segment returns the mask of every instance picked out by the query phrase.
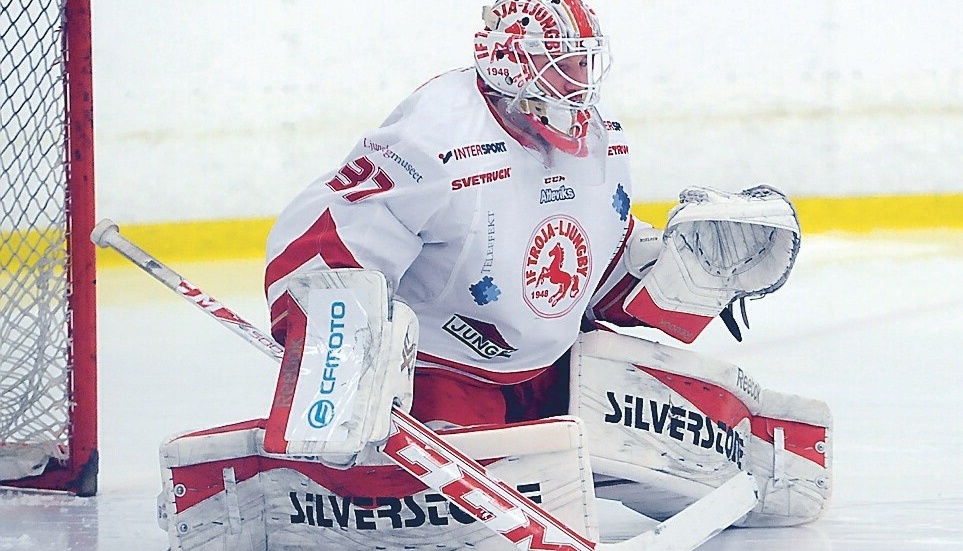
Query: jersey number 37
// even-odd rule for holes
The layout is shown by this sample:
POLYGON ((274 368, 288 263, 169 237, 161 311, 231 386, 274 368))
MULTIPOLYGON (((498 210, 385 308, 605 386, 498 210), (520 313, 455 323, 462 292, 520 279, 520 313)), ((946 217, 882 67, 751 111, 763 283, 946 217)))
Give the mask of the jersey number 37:
POLYGON ((355 190, 343 195, 344 199, 351 203, 360 201, 372 195, 390 190, 396 185, 382 169, 377 167, 367 157, 363 156, 344 165, 338 172, 327 184, 334 192, 341 192, 349 190, 355 190), (370 181, 375 187, 366 186, 362 189, 354 189, 370 181))

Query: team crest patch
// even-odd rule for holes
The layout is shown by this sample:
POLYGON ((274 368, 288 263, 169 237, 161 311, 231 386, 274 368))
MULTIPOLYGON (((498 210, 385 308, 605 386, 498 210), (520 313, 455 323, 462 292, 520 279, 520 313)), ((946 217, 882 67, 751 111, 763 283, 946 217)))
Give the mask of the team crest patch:
POLYGON ((566 215, 557 215, 546 219, 538 225, 530 238, 525 263, 524 300, 538 316, 545 318, 556 318, 567 314, 585 293, 591 272, 591 250, 586 233, 576 220, 566 215))

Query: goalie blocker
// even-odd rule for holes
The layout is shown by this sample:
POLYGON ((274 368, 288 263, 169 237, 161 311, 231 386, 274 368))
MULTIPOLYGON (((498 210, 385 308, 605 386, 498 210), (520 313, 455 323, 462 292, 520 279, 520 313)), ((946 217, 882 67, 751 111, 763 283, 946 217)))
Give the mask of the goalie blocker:
POLYGON ((598 331, 581 335, 571 353, 570 414, 584 419, 598 497, 614 499, 643 514, 659 520, 670 517, 741 471, 754 475, 759 489, 757 505, 737 526, 789 526, 816 520, 826 507, 831 494, 832 422, 830 411, 823 402, 767 390, 741 368, 702 357, 695 353, 612 332, 598 331))
POLYGON ((266 423, 265 450, 270 453, 317 457, 330 466, 346 468, 375 450, 376 445, 388 437, 392 405, 408 412, 411 407, 415 357, 418 337, 418 323, 414 313, 406 304, 390 298, 385 276, 376 270, 338 269, 298 274, 290 278, 284 299, 287 303, 287 339, 270 416, 266 423))

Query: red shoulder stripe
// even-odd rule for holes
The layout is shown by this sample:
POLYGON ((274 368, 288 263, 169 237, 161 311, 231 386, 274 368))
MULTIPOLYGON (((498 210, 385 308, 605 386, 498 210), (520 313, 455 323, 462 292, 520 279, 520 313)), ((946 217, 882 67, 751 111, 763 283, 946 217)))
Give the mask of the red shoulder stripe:
POLYGON ((281 254, 271 261, 267 267, 265 275, 265 291, 274 283, 310 260, 318 254, 329 268, 358 268, 362 267, 344 243, 338 233, 337 226, 328 208, 314 224, 300 236, 290 243, 281 254))

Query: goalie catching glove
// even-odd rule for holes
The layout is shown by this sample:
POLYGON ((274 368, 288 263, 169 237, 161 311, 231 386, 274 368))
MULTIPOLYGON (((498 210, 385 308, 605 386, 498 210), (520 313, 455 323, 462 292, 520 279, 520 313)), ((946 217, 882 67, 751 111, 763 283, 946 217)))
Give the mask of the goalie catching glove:
POLYGON ((376 270, 338 269, 299 274, 291 277, 286 294, 288 322, 286 345, 271 413, 266 426, 264 447, 266 452, 294 456, 312 456, 331 466, 347 469, 388 437, 392 407, 396 405, 407 412, 411 407, 418 328, 416 315, 405 303, 390 299, 385 276, 376 270))
MULTIPOLYGON (((663 237, 663 247, 656 262, 625 300, 624 309, 632 316, 686 343, 691 343, 714 317, 727 310, 734 301, 754 297, 761 297, 778 289, 784 284, 794 264, 800 245, 800 229, 795 209, 783 193, 767 185, 759 185, 737 193, 728 193, 705 187, 689 187, 680 194, 680 204, 671 211, 663 237)), ((727 325, 734 327, 730 316, 727 325)))

